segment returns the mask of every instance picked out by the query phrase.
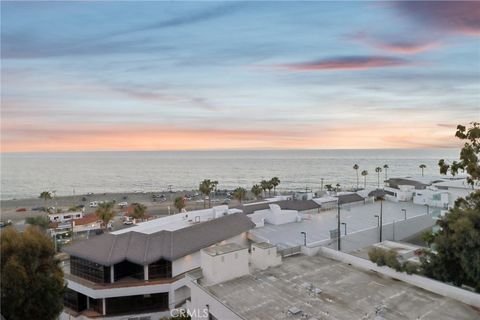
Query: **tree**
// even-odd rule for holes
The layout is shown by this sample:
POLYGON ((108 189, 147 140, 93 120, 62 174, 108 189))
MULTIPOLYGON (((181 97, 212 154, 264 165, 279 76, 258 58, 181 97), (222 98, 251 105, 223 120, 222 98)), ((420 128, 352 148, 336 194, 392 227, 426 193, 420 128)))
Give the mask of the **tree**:
POLYGON ((262 187, 260 185, 256 184, 254 184, 251 189, 252 194, 254 194, 255 198, 258 199, 258 198, 262 193, 262 187))
POLYGON ((44 230, 48 229, 50 226, 50 219, 46 216, 38 216, 34 217, 27 217, 25 221, 27 225, 28 224, 33 226, 37 226, 44 230))
POLYGON ((213 181, 209 179, 206 179, 202 181, 199 186, 199 190, 204 196, 204 209, 206 206, 206 200, 208 196, 208 199, 209 207, 211 207, 211 193, 215 190, 218 185, 218 181, 213 181))
POLYGON ((422 164, 418 167, 421 169, 422 177, 424 176, 424 170, 426 167, 426 165, 424 164, 422 164))
POLYGON ((474 121, 468 129, 462 125, 458 125, 455 136, 461 140, 466 140, 465 144, 460 153, 459 162, 455 161, 450 165, 443 159, 439 160, 440 172, 445 175, 449 170, 452 175, 457 175, 459 170, 465 171, 468 175, 467 180, 473 187, 474 183, 480 181, 480 166, 479 162, 480 144, 479 140, 480 138, 480 123, 474 121))
POLYGON ((131 216, 132 218, 141 220, 145 219, 147 207, 145 205, 141 204, 138 204, 134 206, 133 214, 132 212, 131 216))
POLYGON ((264 193, 264 197, 266 197, 266 190, 267 190, 269 186, 269 182, 266 180, 262 180, 260 183, 260 185, 264 193))
POLYGON ((382 172, 382 168, 380 167, 376 167, 375 170, 376 174, 377 172, 378 178, 378 187, 380 187, 380 173, 382 172))
POLYGON ((384 164, 383 169, 384 167, 385 173, 385 181, 389 179, 388 178, 387 172, 389 168, 388 164, 384 164))
POLYGON ((341 191, 340 185, 338 182, 336 185, 335 191, 337 192, 341 191))
POLYGON ((274 187, 272 181, 270 180, 268 181, 267 182, 267 187, 269 196, 271 196, 271 191, 273 188, 274 187))
POLYGON ((107 229, 108 225, 108 224, 113 218, 115 214, 114 210, 113 209, 114 205, 113 202, 104 202, 99 204, 97 209, 95 213, 101 221, 102 220, 104 228, 107 229))
POLYGON ((237 187, 234 191, 233 194, 234 198, 240 202, 241 204, 246 197, 247 192, 245 188, 241 187, 237 187))
POLYGON ((177 209, 179 213, 186 207, 186 201, 185 197, 181 196, 174 198, 174 205, 176 209, 177 209))
POLYGON ((366 188, 366 178, 368 174, 368 171, 367 170, 363 170, 361 173, 361 174, 364 178, 364 188, 366 188))
POLYGON ((52 199, 51 193, 48 191, 45 191, 41 192, 41 193, 39 197, 40 198, 44 200, 44 203, 45 211, 48 211, 47 201, 52 199))
POLYGON ((280 183, 281 182, 279 178, 277 177, 273 177, 270 181, 271 185, 273 186, 274 194, 275 196, 276 194, 276 188, 280 183))
MULTIPOLYGON (((453 207, 436 222, 440 229, 428 237, 424 235, 435 251, 427 251, 422 261, 423 274, 441 281, 453 283, 458 286, 465 285, 473 287, 478 293, 480 290, 480 190, 475 190, 465 198, 458 198, 453 207)), ((460 170, 465 170, 469 174, 467 181, 473 186, 480 181, 479 169, 480 137, 479 123, 474 122, 469 129, 461 125, 457 126, 456 137, 462 140, 467 140, 460 152, 460 162, 455 162, 450 165, 443 160, 439 160, 440 172, 445 175, 449 170, 454 176, 460 170)))
POLYGON ((2 315, 9 320, 38 319, 52 320, 58 317, 63 308, 63 296, 65 288, 63 277, 63 272, 58 260, 54 258, 55 253, 52 241, 37 227, 27 227, 22 235, 13 228, 9 227, 1 232, 1 305, 2 315))
POLYGON ((328 192, 334 191, 333 190, 333 188, 331 184, 326 184, 325 187, 328 192))
POLYGON ((359 187, 359 175, 358 171, 359 169, 359 165, 357 164, 356 163, 353 167, 353 168, 356 172, 356 188, 358 191, 359 187))

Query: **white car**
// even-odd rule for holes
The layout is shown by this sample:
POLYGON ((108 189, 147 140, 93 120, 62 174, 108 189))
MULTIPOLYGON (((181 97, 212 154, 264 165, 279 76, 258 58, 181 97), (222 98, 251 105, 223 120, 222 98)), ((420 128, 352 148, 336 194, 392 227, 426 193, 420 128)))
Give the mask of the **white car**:
POLYGON ((124 222, 124 225, 132 225, 133 223, 134 222, 130 219, 126 219, 124 222))
POLYGON ((94 207, 98 207, 99 202, 97 201, 92 201, 91 203, 90 201, 89 207, 96 208, 94 207))
POLYGON ((123 202, 118 203, 119 208, 120 207, 124 207, 128 206, 128 202, 125 201, 123 202))

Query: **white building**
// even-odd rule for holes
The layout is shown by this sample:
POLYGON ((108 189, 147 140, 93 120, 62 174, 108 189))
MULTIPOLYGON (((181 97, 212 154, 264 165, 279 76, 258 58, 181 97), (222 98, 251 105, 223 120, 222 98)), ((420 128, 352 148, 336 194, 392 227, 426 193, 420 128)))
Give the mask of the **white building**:
POLYGON ((140 316, 152 319, 169 316, 169 310, 183 305, 190 294, 184 277, 185 273, 201 266, 201 249, 221 244, 234 243, 245 245, 247 241, 246 233, 255 226, 245 215, 237 210, 229 210, 226 205, 209 209, 178 214, 138 224, 134 227, 95 237, 65 247, 64 251, 70 255, 70 260, 65 269, 65 276, 68 288, 65 297, 65 308, 60 319, 88 319, 92 318, 127 319, 140 316))
POLYGON ((274 225, 279 225, 288 223, 301 221, 302 218, 297 210, 282 210, 278 204, 269 204, 269 208, 267 209, 255 211, 253 214, 249 214, 248 217, 255 223, 256 227, 264 227, 265 222, 274 225))
POLYGON ((60 223, 68 222, 74 219, 79 219, 84 217, 82 210, 77 212, 68 212, 56 213, 52 213, 48 214, 48 216, 51 222, 55 222, 60 223))
POLYGON ((413 198, 413 203, 421 205, 427 205, 431 207, 444 208, 449 208, 449 193, 443 190, 437 190, 439 189, 429 187, 429 188, 422 190, 415 190, 413 198))
POLYGON ((480 186, 478 185, 473 186, 468 183, 466 179, 458 179, 456 180, 450 180, 436 183, 432 184, 437 188, 444 191, 448 192, 449 196, 449 206, 452 207, 458 198, 464 198, 474 191, 480 189, 480 186))

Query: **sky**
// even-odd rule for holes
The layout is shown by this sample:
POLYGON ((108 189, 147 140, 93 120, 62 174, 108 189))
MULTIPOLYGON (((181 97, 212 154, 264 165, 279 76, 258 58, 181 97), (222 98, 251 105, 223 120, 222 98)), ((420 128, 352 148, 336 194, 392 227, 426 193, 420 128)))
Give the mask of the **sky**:
POLYGON ((480 120, 480 2, 365 2, 180 2, 176 1, 160 2, 15 2, 1 1, 1 152, 20 152, 143 150, 416 148, 459 147, 454 135, 456 125, 480 120))

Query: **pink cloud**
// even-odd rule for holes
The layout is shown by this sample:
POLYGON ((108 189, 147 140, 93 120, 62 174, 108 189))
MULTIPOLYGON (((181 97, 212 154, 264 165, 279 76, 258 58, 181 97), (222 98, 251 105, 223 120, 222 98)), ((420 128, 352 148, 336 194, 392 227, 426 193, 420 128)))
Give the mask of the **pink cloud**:
POLYGON ((431 27, 462 34, 480 36, 480 2, 472 1, 400 1, 395 3, 395 7, 412 18, 423 24, 430 25, 431 27))
POLYGON ((338 57, 327 59, 298 63, 278 65, 276 66, 293 71, 325 71, 348 70, 363 70, 375 68, 394 67, 405 66, 411 64, 409 61, 400 58, 377 56, 352 56, 350 57, 338 57))
POLYGON ((359 32, 355 34, 347 36, 348 39, 379 49, 390 52, 394 53, 405 54, 414 54, 430 50, 435 48, 440 45, 437 41, 419 40, 394 40, 396 41, 386 40, 370 36, 363 32, 359 32))

